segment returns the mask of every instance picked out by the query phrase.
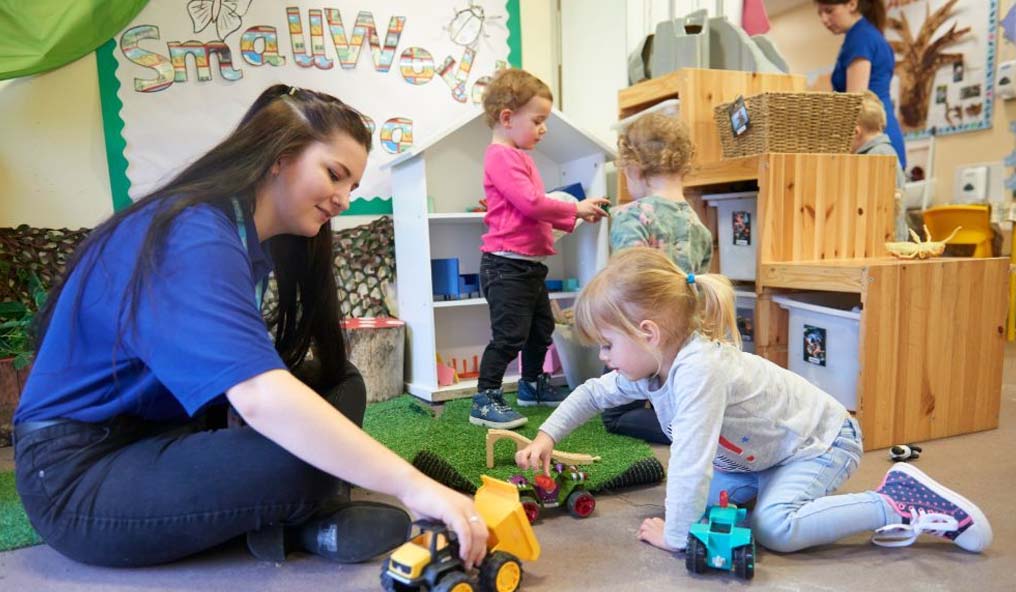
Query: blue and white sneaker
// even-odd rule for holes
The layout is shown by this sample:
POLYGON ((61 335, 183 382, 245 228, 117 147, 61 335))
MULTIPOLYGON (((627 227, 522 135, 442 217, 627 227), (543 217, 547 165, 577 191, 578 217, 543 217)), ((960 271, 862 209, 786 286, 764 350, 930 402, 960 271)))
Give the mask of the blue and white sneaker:
POLYGON ((528 418, 520 414, 508 405, 500 389, 489 389, 475 393, 473 397, 473 404, 470 412, 469 423, 490 428, 511 429, 519 427, 527 423, 528 418))
POLYGON ((551 384, 551 375, 544 373, 537 377, 536 382, 529 382, 521 379, 518 384, 518 388, 517 401, 520 406, 532 406, 541 405, 551 407, 556 407, 567 397, 568 393, 563 389, 558 389, 551 384))
POLYGON ((881 485, 876 491, 902 520, 902 524, 892 524, 878 529, 872 539, 874 543, 883 546, 905 546, 914 542, 921 533, 927 533, 950 540, 965 550, 972 552, 981 552, 991 544, 993 536, 991 526, 982 511, 970 501, 940 484, 912 465, 905 463, 896 463, 887 473, 881 485))

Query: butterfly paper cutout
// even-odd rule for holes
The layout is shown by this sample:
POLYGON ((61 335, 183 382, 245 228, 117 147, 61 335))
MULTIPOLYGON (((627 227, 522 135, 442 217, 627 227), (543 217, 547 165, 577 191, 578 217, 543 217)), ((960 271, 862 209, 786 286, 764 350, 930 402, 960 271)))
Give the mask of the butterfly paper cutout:
POLYGON ((252 0, 190 0, 187 4, 187 11, 192 21, 195 34, 201 32, 210 24, 214 22, 218 39, 223 40, 242 26, 242 18, 246 13, 252 0))

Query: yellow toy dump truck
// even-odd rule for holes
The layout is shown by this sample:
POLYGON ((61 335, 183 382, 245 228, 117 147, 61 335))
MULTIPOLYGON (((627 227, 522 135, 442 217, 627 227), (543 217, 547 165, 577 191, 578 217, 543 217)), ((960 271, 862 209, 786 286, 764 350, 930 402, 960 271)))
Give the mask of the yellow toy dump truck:
POLYGON ((479 567, 477 575, 467 572, 459 556, 459 547, 454 533, 441 522, 422 520, 416 522, 410 540, 394 551, 382 567, 381 584, 387 592, 425 590, 436 592, 513 592, 519 589, 522 577, 522 561, 537 560, 540 554, 540 547, 520 501, 517 489, 513 484, 482 475, 483 484, 475 495, 476 508, 489 530, 487 555, 479 567))

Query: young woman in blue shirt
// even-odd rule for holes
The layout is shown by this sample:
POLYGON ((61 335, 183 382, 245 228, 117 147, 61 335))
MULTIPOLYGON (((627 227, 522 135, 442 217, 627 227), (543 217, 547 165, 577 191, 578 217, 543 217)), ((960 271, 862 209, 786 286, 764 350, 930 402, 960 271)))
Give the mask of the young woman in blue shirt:
POLYGON ((883 33, 886 21, 886 8, 883 0, 815 0, 822 24, 833 33, 845 36, 830 79, 835 92, 860 92, 871 90, 881 99, 887 115, 885 133, 889 136, 902 168, 906 171, 906 156, 903 136, 889 92, 895 66, 895 54, 883 33))
POLYGON ((364 170, 372 139, 359 113, 332 96, 278 84, 263 91, 230 135, 161 187, 97 227, 79 249, 39 315, 39 348, 14 421, 17 489, 32 524, 46 543, 72 559, 96 565, 137 566, 173 561, 244 535, 258 558, 280 560, 295 546, 341 562, 361 561, 388 550, 403 541, 410 517, 395 506, 349 501, 347 482, 397 497, 415 515, 443 520, 459 535, 462 558, 471 565, 484 555, 487 531, 471 500, 431 480, 361 430, 366 397, 362 378, 346 357, 332 266, 331 218, 345 210, 364 170), (259 307, 267 276, 274 269, 278 286, 279 312, 266 326, 259 307), (223 430, 207 419, 230 405, 246 425, 223 430))

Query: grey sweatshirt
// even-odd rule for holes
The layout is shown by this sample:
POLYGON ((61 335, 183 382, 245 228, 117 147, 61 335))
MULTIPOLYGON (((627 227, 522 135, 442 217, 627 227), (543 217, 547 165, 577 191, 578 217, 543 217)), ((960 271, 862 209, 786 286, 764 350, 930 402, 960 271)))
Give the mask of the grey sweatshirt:
POLYGON ((665 540, 670 547, 684 549, 690 526, 703 516, 714 470, 754 473, 795 461, 816 457, 828 450, 849 414, 837 400, 801 377, 762 358, 728 345, 712 342, 695 333, 682 347, 661 386, 656 378, 632 382, 615 372, 587 381, 567 397, 540 428, 556 442, 603 410, 637 400, 651 401, 663 430, 672 440, 667 479, 665 510, 665 540))
POLYGON ((896 188, 902 188, 905 183, 905 178, 904 173, 899 163, 899 158, 887 134, 881 132, 863 144, 855 153, 860 154, 891 155, 897 157, 896 178, 896 188))

